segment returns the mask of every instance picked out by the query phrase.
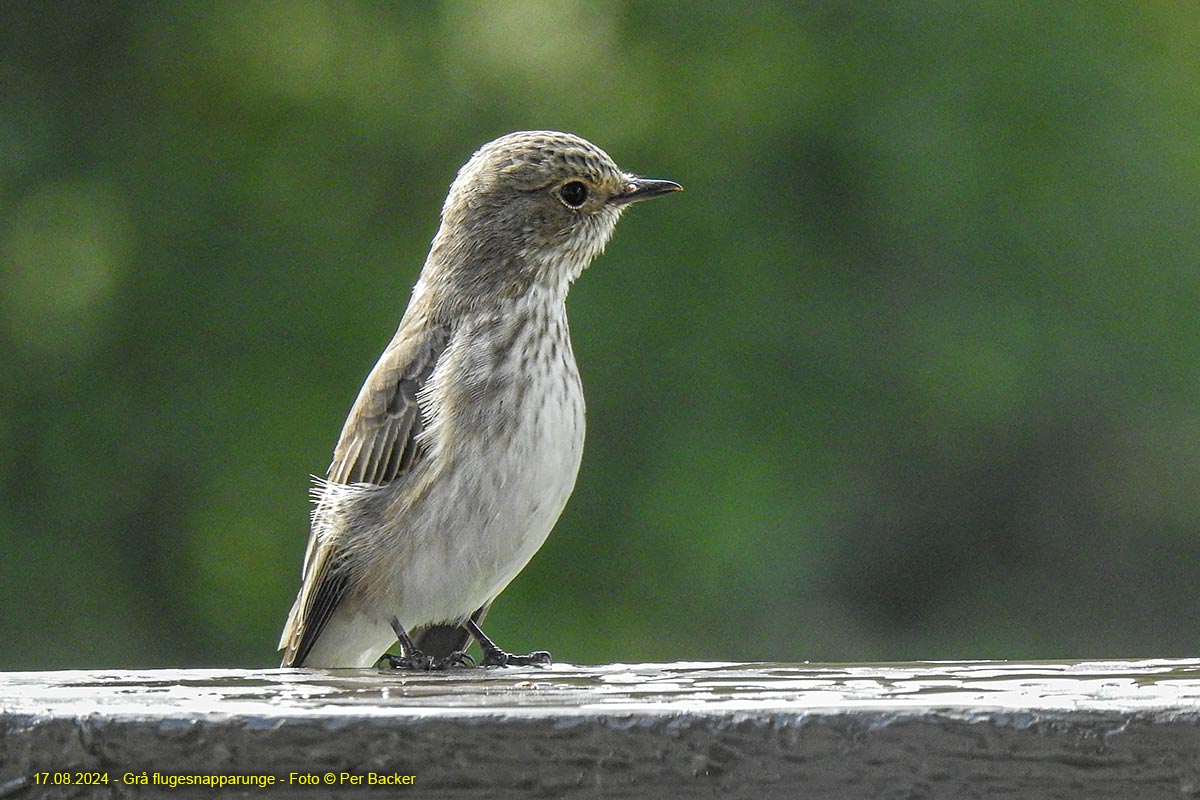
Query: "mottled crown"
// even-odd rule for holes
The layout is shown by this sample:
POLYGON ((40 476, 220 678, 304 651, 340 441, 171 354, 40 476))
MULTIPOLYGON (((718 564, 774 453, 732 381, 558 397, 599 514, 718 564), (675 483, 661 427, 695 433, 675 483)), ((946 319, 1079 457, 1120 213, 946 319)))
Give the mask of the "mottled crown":
POLYGON ((506 135, 485 145, 478 150, 464 170, 477 166, 495 170, 510 177, 515 184, 534 189, 547 185, 565 176, 581 177, 599 185, 609 182, 613 190, 621 190, 626 176, 603 150, 584 139, 573 134, 550 131, 524 131, 506 135))
POLYGON ((582 181, 588 188, 587 201, 573 210, 586 214, 601 209, 610 199, 626 192, 632 176, 622 171, 608 154, 592 143, 574 134, 551 131, 524 131, 508 134, 482 146, 461 169, 451 187, 442 214, 454 214, 458 206, 486 205, 489 199, 511 198, 515 195, 536 193, 575 180, 582 181))

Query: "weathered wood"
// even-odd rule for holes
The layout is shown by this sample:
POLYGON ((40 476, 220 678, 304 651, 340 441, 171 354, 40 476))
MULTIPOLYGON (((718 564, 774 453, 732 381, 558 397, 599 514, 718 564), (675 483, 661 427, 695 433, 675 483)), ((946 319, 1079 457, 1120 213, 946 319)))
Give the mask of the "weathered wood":
POLYGON ((0 797, 146 797, 164 789, 125 784, 126 776, 275 776, 274 787, 175 788, 173 797, 358 796, 372 792, 370 776, 413 776, 411 785, 386 788, 390 794, 426 797, 520 797, 1089 798, 1175 798, 1200 796, 1200 660, 1150 660, 1067 663, 939 663, 852 665, 678 663, 511 669, 463 669, 440 674, 386 673, 373 671, 189 670, 0 673, 0 797), (101 786, 34 785, 90 772, 108 777, 101 786), (292 773, 314 777, 316 788, 300 786, 292 773))

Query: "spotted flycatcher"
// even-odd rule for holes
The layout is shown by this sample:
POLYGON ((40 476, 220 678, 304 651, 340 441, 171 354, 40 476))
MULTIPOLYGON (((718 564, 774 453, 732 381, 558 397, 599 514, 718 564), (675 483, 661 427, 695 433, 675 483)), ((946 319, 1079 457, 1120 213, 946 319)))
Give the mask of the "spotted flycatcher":
POLYGON ((674 181, 643 179, 620 169, 605 152, 582 138, 562 132, 534 131, 509 134, 481 147, 457 174, 442 210, 441 223, 397 332, 366 379, 343 427, 326 479, 318 482, 301 587, 279 641, 285 667, 369 667, 399 639, 400 656, 385 656, 392 666, 430 669, 463 662, 471 637, 481 645, 484 665, 549 664, 549 652, 509 655, 478 627, 492 602, 524 567, 547 538, 573 490, 584 443, 584 399, 570 341, 565 303, 570 285, 604 248, 621 214, 630 204, 681 189, 674 181))

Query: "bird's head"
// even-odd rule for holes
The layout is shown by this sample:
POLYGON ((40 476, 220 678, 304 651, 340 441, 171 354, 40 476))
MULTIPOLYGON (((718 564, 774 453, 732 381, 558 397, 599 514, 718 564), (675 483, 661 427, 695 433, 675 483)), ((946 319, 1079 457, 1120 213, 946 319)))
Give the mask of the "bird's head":
POLYGON ((600 148, 573 134, 548 131, 529 131, 509 134, 482 146, 462 168, 451 187, 442 212, 442 222, 426 267, 446 271, 457 289, 519 293, 534 285, 565 292, 567 287, 605 247, 622 212, 632 203, 680 190, 682 186, 672 181, 645 179, 624 171, 600 148))

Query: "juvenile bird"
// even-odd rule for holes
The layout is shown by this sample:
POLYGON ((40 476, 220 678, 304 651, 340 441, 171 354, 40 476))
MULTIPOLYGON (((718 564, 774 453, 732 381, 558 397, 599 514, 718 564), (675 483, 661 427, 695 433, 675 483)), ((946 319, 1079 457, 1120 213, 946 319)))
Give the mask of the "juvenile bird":
POLYGON ((604 151, 576 135, 547 131, 512 133, 482 146, 460 170, 445 201, 438 230, 398 330, 365 381, 345 423, 326 478, 318 481, 301 587, 279 640, 283 667, 370 667, 399 639, 400 656, 385 656, 393 667, 431 669, 464 662, 471 636, 481 645, 483 665, 550 664, 550 653, 507 654, 478 627, 492 602, 530 560, 553 528, 574 486, 584 443, 584 400, 569 335, 565 304, 570 285, 604 248, 621 214, 630 204, 682 189, 675 182, 641 178, 620 169, 604 151))

